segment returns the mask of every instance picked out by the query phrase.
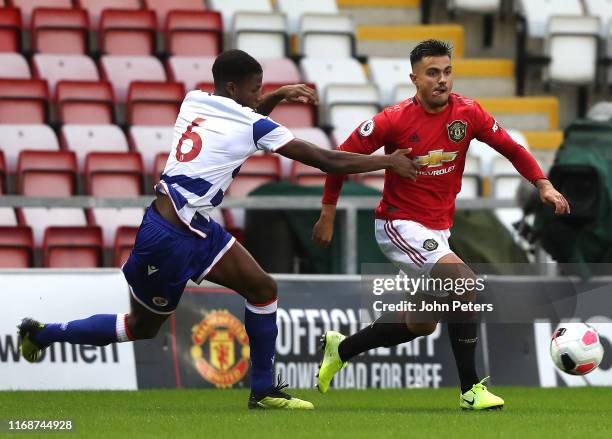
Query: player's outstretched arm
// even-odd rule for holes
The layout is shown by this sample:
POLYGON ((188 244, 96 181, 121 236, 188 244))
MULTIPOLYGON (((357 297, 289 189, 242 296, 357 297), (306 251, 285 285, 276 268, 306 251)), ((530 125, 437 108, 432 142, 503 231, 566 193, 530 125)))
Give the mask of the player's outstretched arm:
POLYGON ((389 155, 368 155, 339 151, 335 151, 319 148, 308 142, 298 139, 294 139, 277 151, 281 155, 319 169, 327 173, 348 174, 368 172, 384 169, 392 171, 405 178, 416 179, 417 164, 407 156, 412 149, 399 149, 389 155))
POLYGON ((545 179, 540 179, 535 182, 535 184, 539 191, 539 195, 542 202, 555 208, 555 215, 570 214, 570 205, 563 195, 557 191, 549 180, 545 179))
POLYGON ((286 85, 281 87, 274 91, 263 96, 257 108, 258 113, 266 116, 270 114, 279 103, 283 100, 287 100, 288 102, 310 104, 317 105, 319 101, 316 91, 304 84, 297 84, 293 85, 286 85))

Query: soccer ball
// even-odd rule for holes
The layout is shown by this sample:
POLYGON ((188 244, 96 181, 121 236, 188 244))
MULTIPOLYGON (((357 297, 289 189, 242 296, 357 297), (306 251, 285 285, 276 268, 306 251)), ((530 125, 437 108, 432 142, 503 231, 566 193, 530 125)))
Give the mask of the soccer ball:
POLYGON ((602 360, 604 352, 600 341, 598 332, 590 326, 584 323, 566 323, 560 325, 555 331, 552 337, 550 348, 550 353, 553 361, 558 368, 564 372, 573 375, 585 375, 597 368, 602 360))

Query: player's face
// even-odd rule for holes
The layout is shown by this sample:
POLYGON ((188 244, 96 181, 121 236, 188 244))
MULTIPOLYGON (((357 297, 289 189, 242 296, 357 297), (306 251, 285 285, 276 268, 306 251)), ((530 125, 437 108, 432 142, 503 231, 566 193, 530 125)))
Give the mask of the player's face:
POLYGON ((231 96, 238 104, 255 109, 257 108, 261 99, 262 78, 263 74, 254 74, 236 83, 232 82, 228 84, 228 90, 231 96))
POLYGON ((428 107, 435 108, 443 107, 447 104, 449 95, 452 89, 453 82, 451 62, 450 57, 446 56, 440 56, 438 57, 427 57, 423 58, 415 64, 411 78, 417 89, 418 96, 428 107))

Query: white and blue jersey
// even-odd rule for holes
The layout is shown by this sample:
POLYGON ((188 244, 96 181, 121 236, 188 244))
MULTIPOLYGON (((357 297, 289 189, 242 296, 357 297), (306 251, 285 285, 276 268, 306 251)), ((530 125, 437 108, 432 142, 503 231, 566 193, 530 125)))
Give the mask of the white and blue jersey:
POLYGON ((246 107, 240 105, 231 99, 196 90, 188 93, 183 102, 175 125, 173 145, 159 184, 157 188, 170 196, 180 218, 194 232, 205 237, 204 224, 208 222, 212 210, 220 205, 229 186, 246 159, 259 150, 274 152, 295 138, 288 129, 246 107))
POLYGON ((186 284, 191 279, 199 284, 235 242, 235 238, 210 217, 210 212, 222 202, 225 192, 247 158, 259 150, 271 152, 276 151, 294 138, 290 131, 266 117, 238 104, 233 100, 198 91, 192 91, 186 96, 177 119, 172 150, 156 190, 168 194, 179 217, 189 228, 191 232, 172 224, 163 218, 152 204, 146 211, 136 236, 135 243, 128 259, 122 268, 132 294, 136 301, 152 312, 162 314, 170 314, 176 309, 186 284))

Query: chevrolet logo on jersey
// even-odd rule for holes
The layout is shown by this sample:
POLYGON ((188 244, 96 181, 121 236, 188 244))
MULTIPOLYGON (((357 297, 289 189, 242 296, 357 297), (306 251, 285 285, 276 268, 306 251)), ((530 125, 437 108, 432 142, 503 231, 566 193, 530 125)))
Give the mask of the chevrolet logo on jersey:
POLYGON ((441 149, 431 151, 426 155, 416 157, 417 164, 420 166, 434 167, 438 167, 442 166, 442 164, 454 161, 457 156, 458 151, 451 152, 447 152, 441 149))

